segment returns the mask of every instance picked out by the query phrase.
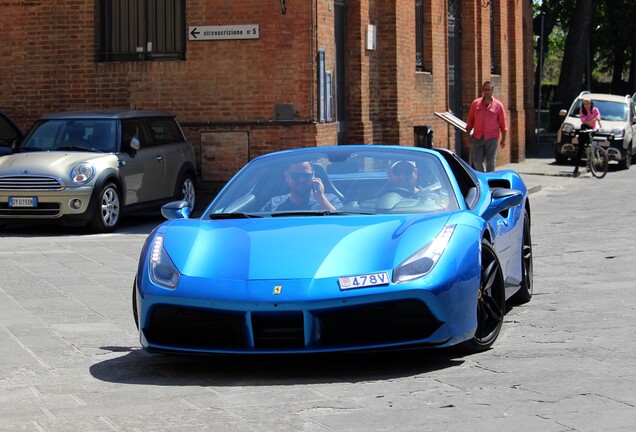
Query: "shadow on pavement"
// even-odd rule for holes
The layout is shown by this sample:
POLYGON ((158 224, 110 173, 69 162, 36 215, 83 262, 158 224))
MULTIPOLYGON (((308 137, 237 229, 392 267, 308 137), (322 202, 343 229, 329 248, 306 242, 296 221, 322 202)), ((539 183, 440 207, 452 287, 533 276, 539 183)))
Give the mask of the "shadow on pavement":
POLYGON ((422 374, 463 364, 464 360, 454 358, 449 350, 419 350, 367 353, 344 353, 330 354, 242 356, 233 355, 213 356, 163 355, 149 353, 143 350, 118 347, 102 347, 111 352, 131 350, 127 355, 95 364, 89 369, 92 376, 102 381, 125 384, 168 386, 204 385, 225 386, 262 386, 292 384, 304 384, 342 382, 356 382, 397 378, 422 374))

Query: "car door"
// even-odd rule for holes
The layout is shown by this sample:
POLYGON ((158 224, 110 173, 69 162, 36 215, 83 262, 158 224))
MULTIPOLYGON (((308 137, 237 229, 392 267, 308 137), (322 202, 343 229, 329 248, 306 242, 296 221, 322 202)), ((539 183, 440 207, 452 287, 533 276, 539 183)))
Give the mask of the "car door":
POLYGON ((175 119, 170 117, 158 117, 147 119, 152 140, 157 148, 163 152, 165 169, 164 186, 162 197, 173 197, 177 182, 180 180, 178 177, 184 162, 184 147, 188 145, 175 119))
POLYGON ((120 174, 125 186, 126 205, 138 204, 161 199, 165 188, 165 160, 162 150, 153 144, 146 123, 144 119, 122 119, 120 174), (140 148, 136 151, 130 148, 130 144, 133 139, 138 139, 140 148))

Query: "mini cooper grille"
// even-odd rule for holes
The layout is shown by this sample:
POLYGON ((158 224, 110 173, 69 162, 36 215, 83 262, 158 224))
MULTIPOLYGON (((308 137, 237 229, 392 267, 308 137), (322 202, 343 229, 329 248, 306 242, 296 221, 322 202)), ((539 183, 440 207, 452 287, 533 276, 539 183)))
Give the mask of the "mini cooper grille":
POLYGON ((326 349, 347 346, 351 347, 422 340, 432 335, 440 325, 424 304, 415 300, 403 300, 394 302, 356 306, 340 309, 315 311, 304 314, 300 312, 278 313, 274 312, 244 313, 230 313, 222 311, 197 309, 164 305, 158 306, 153 310, 148 326, 143 331, 150 344, 163 345, 176 349, 183 348, 240 351, 278 351, 312 349, 326 349), (305 319, 311 320, 310 331, 305 340, 305 319))
POLYGON ((45 176, 34 176, 23 175, 19 176, 6 176, 0 177, 0 190, 10 191, 14 191, 18 190, 23 191, 35 191, 58 190, 62 190, 63 187, 59 180, 53 177, 45 176))
POLYGON ((59 203, 38 203, 37 208, 21 208, 9 207, 7 203, 0 203, 0 216, 15 217, 45 217, 58 216, 61 211, 61 207, 59 203))

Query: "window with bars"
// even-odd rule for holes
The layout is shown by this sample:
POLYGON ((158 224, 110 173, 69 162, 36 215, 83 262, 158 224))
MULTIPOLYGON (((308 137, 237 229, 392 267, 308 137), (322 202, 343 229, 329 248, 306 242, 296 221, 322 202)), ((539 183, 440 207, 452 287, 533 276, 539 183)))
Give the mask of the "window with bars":
POLYGON ((145 61, 168 60, 185 60, 185 0, 99 0, 98 17, 100 33, 98 40, 98 61, 106 62, 113 61, 145 61))
POLYGON ((416 45, 416 71, 423 71, 427 70, 426 67, 424 51, 425 49, 425 19, 424 0, 415 0, 415 23, 416 45))

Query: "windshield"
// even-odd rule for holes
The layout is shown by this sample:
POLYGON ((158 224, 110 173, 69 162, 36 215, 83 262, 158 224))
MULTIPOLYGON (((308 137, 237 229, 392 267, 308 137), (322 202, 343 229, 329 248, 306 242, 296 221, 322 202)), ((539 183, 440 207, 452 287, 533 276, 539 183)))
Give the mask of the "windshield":
MULTIPOLYGON (((609 101, 593 100, 594 107, 598 109, 602 120, 613 121, 627 121, 628 115, 628 107, 626 103, 622 102, 609 101)), ((582 99, 578 99, 571 109, 569 116, 579 118, 580 116, 579 112, 582 106, 582 99)))
POLYGON ((116 120, 71 119, 38 120, 16 151, 22 152, 31 151, 64 151, 68 150, 77 151, 102 152, 108 153, 116 151, 116 120))
POLYGON ((435 153, 414 149, 361 146, 341 146, 343 147, 316 148, 282 152, 253 160, 233 178, 205 212, 203 218, 224 218, 231 214, 237 217, 275 217, 295 215, 372 214, 401 213, 439 213, 458 209, 458 203, 443 165, 435 153))

